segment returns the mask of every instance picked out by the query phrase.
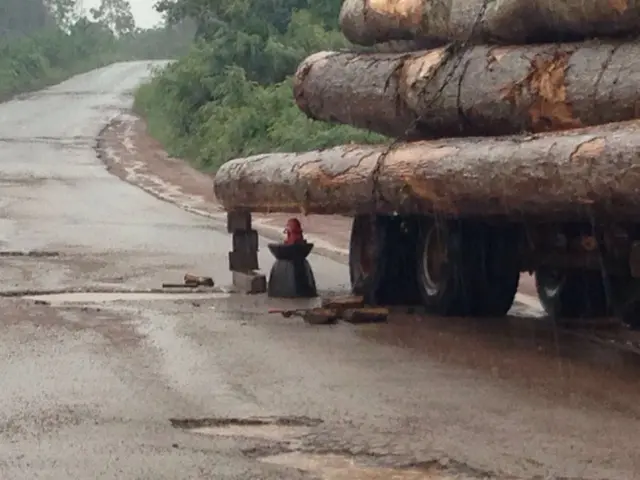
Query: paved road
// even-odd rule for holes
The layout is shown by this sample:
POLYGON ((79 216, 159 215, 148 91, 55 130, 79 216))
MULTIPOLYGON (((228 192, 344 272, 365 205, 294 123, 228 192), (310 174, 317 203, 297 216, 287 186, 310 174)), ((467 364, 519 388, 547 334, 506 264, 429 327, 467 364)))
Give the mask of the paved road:
MULTIPOLYGON (((570 338, 557 338, 537 319, 510 319, 482 324, 459 320, 397 318, 390 325, 310 327, 294 319, 267 316, 265 298, 217 294, 197 299, 132 299, 111 303, 98 295, 51 297, 47 305, 30 298, 1 299, 0 479, 287 479, 310 478, 370 480, 392 478, 388 466, 414 465, 396 473, 398 479, 488 478, 536 478, 633 479, 640 470, 640 395, 636 358, 570 338), (245 425, 239 419, 261 416, 267 424, 245 425)), ((146 63, 125 63, 81 75, 55 87, 0 106, 0 250, 37 250, 60 254, 56 257, 3 256, 0 265, 3 290, 30 289, 34 292, 77 288, 156 287, 164 281, 178 281, 186 271, 213 275, 219 284, 230 283, 225 261, 230 239, 204 218, 191 215, 109 175, 94 153, 95 137, 108 120, 131 105, 131 90, 148 72, 146 63)), ((311 260, 321 289, 340 289, 347 276, 345 266, 316 256, 311 260)), ((269 268, 270 258, 263 254, 262 268, 269 268)))

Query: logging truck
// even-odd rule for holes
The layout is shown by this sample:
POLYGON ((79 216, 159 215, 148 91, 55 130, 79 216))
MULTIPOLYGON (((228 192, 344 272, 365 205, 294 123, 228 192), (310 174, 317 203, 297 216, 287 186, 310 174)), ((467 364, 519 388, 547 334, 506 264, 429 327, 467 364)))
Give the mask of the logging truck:
POLYGON ((372 303, 422 303, 429 311, 443 315, 501 316, 511 308, 521 272, 534 272, 541 303, 550 314, 563 317, 595 317, 615 315, 634 327, 640 326, 640 183, 640 1, 583 0, 344 0, 339 20, 342 33, 355 44, 373 46, 392 41, 416 42, 412 51, 392 53, 364 53, 360 51, 318 52, 303 60, 294 77, 293 94, 299 109, 313 120, 351 125, 397 139, 389 145, 350 145, 296 154, 269 154, 230 161, 215 176, 215 194, 227 211, 282 212, 353 216, 349 260, 352 289, 372 303))
POLYGON ((446 139, 396 144, 392 146, 351 145, 297 154, 268 154, 230 161, 219 169, 214 181, 216 195, 227 211, 279 212, 346 215, 354 218, 348 259, 353 292, 365 295, 370 303, 422 303, 429 311, 443 315, 501 316, 512 306, 521 272, 534 272, 541 302, 550 314, 566 317, 622 316, 626 322, 635 325, 638 302, 634 300, 640 276, 640 126, 639 120, 536 135, 446 139))

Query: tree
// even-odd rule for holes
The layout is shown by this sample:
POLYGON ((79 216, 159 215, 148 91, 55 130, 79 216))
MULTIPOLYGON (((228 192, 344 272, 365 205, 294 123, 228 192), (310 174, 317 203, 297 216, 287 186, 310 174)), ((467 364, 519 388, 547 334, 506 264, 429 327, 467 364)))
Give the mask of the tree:
POLYGON ((95 21, 107 26, 118 37, 133 35, 136 31, 136 27, 135 20, 131 11, 131 4, 126 0, 102 0, 98 8, 92 8, 90 12, 95 21))
POLYGON ((224 26, 233 30, 241 30, 250 34, 255 34, 265 37, 273 33, 285 34, 296 11, 307 10, 324 23, 328 27, 336 29, 341 0, 326 0, 321 2, 312 0, 159 0, 155 7, 158 12, 163 13, 169 23, 175 23, 187 18, 194 20, 197 24, 200 37, 210 37, 211 33, 224 26))
POLYGON ((140 89, 136 97, 136 109, 148 117, 150 130, 175 155, 190 157, 203 168, 215 168, 230 158, 275 150, 297 151, 334 145, 356 140, 361 142, 380 141, 380 137, 345 126, 334 126, 308 120, 295 105, 292 96, 291 76, 302 59, 313 52, 327 49, 338 50, 346 47, 346 41, 336 27, 342 0, 159 0, 155 7, 163 16, 168 25, 177 25, 189 19, 197 25, 197 40, 187 55, 157 74, 149 84, 140 89))
POLYGON ((71 26, 77 22, 80 17, 76 0, 46 0, 46 5, 53 16, 57 25, 63 30, 68 31, 71 26))

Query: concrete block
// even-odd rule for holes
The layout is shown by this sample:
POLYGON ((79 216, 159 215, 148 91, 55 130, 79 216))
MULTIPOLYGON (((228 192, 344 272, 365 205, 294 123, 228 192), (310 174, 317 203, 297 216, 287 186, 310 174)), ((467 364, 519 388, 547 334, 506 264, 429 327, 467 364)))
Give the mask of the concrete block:
POLYGON ((252 216, 250 212, 244 211, 232 211, 227 213, 227 229, 228 233, 233 233, 237 231, 247 231, 251 230, 252 226, 252 216))
POLYGON ((256 271, 243 272, 233 271, 232 274, 232 279, 233 285, 239 292, 250 294, 255 294, 266 293, 267 289, 267 285, 266 276, 256 271))

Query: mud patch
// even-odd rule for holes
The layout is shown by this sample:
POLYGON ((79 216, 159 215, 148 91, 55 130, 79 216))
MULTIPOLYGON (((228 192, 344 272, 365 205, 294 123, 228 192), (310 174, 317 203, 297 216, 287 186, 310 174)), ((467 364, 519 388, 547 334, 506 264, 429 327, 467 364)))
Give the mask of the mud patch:
POLYGON ((321 420, 302 417, 278 417, 274 418, 215 419, 169 419, 173 427, 187 430, 193 433, 202 435, 240 437, 281 442, 285 442, 294 437, 308 433, 309 429, 322 423, 321 420))
POLYGON ((455 477, 438 471, 436 467, 418 468, 392 468, 358 465, 353 458, 330 454, 311 454, 296 452, 290 452, 262 458, 261 462, 293 468, 317 475, 324 480, 453 480, 460 477, 455 477))

